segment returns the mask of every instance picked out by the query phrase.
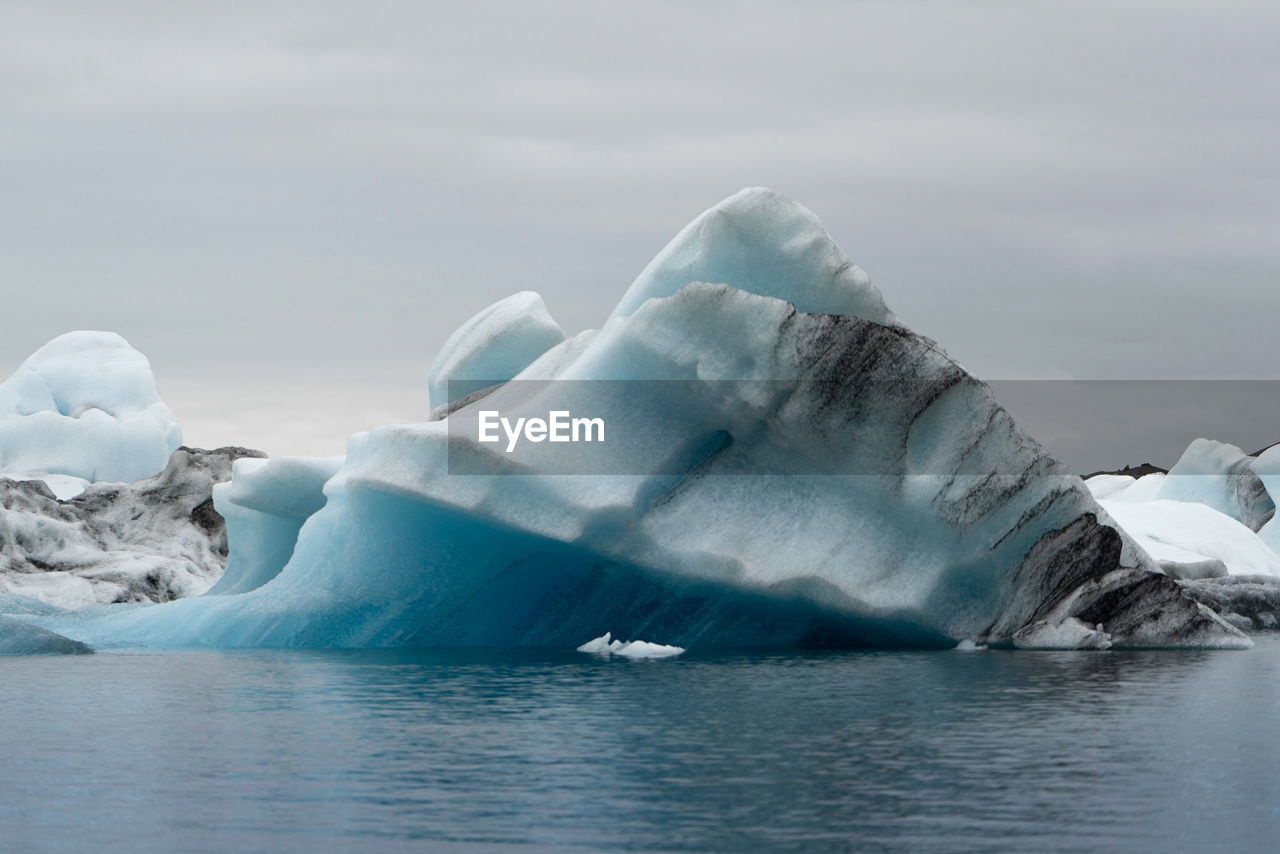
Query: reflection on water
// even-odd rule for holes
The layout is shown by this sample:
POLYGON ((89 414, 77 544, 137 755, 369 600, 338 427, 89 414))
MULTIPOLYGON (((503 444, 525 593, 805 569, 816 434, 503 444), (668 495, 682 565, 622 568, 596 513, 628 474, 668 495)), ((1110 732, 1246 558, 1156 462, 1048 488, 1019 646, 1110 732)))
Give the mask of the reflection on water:
POLYGON ((661 662, 605 660, 559 651, 258 651, 0 659, 1 828, 6 848, 124 851, 213 850, 422 850, 530 848, 751 850, 780 848, 938 851, 1166 849, 1202 845, 1268 852, 1280 827, 1280 640, 1264 636, 1253 651, 1225 653, 866 652, 814 654, 696 654, 661 662))

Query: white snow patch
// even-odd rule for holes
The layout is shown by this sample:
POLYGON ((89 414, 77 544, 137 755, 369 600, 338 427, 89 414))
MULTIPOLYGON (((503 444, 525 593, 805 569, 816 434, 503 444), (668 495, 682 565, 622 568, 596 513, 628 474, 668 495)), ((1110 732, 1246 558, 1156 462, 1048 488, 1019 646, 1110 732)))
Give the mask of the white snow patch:
POLYGON ((1140 502, 1111 499, 1099 502, 1116 523, 1127 533, 1157 562, 1205 566, 1205 561, 1221 561, 1230 575, 1280 575, 1280 559, 1257 534, 1233 518, 1205 504, 1164 499, 1140 502))
POLYGON ((1162 487, 1167 475, 1157 472, 1135 479, 1126 475, 1097 475, 1084 481, 1096 500, 1104 500, 1132 502, 1143 502, 1155 499, 1162 487))

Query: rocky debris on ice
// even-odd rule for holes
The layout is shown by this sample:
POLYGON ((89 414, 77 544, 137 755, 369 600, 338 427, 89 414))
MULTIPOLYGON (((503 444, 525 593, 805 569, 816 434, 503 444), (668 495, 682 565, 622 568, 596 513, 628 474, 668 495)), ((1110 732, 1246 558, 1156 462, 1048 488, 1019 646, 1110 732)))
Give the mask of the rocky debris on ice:
MULTIPOLYGON (((76 331, 54 338, 31 355, 0 387, 0 471, 16 479, 56 474, 91 482, 129 482, 159 473, 182 440, 176 420, 159 396, 148 360, 118 335, 108 332, 76 331)), ((67 495, 75 483, 69 480, 56 483, 58 493, 67 495)))
POLYGON ((1183 582, 1183 588, 1194 598, 1216 612, 1229 622, 1243 629, 1258 630, 1280 630, 1280 578, 1272 576, 1234 576, 1183 582))
POLYGON ((211 499, 213 484, 229 479, 233 460, 262 454, 241 448, 204 450, 181 447, 174 452, 160 474, 131 483, 95 483, 71 500, 59 500, 43 482, 0 479, 0 593, 65 609, 112 603, 161 602, 204 592, 220 575, 227 555, 226 528, 211 499))
POLYGON ((1155 465, 1148 461, 1136 466, 1125 465, 1120 469, 1099 471, 1086 475, 1081 475, 1087 481, 1099 476, 1126 477, 1133 481, 1151 474, 1167 474, 1168 470, 1155 465))

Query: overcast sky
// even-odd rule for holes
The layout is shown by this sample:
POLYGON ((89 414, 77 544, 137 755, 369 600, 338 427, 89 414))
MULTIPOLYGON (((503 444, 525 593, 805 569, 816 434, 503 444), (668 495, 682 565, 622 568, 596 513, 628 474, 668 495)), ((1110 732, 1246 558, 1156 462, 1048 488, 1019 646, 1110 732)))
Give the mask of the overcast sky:
POLYGON ((984 378, 1276 378, 1280 294, 1280 4, 1174 2, 630 2, 70 3, 9 1, 0 6, 0 282, 6 311, 0 377, 51 336, 76 328, 115 329, 148 355, 191 444, 254 444, 275 453, 340 453, 350 431, 425 415, 427 366, 448 332, 484 305, 520 289, 537 289, 567 331, 599 325, 638 271, 695 214, 745 185, 768 185, 810 206, 902 318, 984 378))

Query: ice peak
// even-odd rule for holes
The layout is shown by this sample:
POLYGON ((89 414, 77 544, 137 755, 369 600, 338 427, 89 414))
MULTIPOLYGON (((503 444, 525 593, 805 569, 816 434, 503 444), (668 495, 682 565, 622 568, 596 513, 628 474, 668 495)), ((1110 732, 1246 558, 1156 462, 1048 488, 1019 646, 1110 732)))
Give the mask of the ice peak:
POLYGON ((565 339, 564 331, 552 318, 539 294, 532 291, 521 291, 496 302, 482 310, 456 330, 445 343, 433 361, 429 374, 429 400, 433 407, 445 405, 454 399, 492 384, 509 380, 544 353, 565 339))
POLYGON ((698 216, 677 235, 638 276, 615 310, 613 317, 628 316, 649 299, 670 296, 693 280, 724 284, 752 293, 785 299, 804 312, 851 315, 890 326, 899 322, 865 272, 853 264, 834 242, 814 213, 783 194, 761 187, 751 187, 738 192, 698 216))
POLYGON ((35 351, 0 387, 0 413, 31 414, 36 411, 53 410, 73 418, 89 409, 101 409, 109 413, 142 409, 160 400, 149 361, 117 333, 102 331, 72 331, 55 337, 35 351))

